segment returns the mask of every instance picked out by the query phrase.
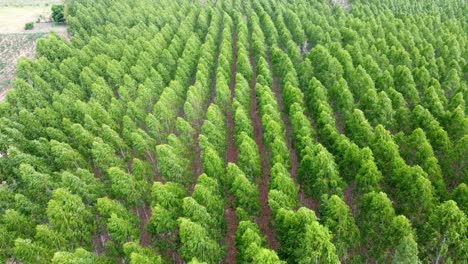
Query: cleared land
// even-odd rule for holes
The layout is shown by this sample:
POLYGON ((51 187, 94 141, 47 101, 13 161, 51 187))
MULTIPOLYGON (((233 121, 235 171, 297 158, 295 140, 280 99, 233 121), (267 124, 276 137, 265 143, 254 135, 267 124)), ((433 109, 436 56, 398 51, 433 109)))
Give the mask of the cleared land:
MULTIPOLYGON (((11 87, 11 80, 13 79, 17 60, 21 57, 33 57, 35 53, 35 44, 37 39, 45 36, 51 31, 55 31, 58 35, 65 36, 67 35, 66 31, 67 29, 65 25, 57 25, 51 22, 47 22, 35 23, 33 30, 24 30, 24 26, 26 22, 50 21, 51 5, 61 1, 20 1, 0 0, 0 92, 11 87)), ((2 100, 4 93, 0 93, 0 100, 2 100)))

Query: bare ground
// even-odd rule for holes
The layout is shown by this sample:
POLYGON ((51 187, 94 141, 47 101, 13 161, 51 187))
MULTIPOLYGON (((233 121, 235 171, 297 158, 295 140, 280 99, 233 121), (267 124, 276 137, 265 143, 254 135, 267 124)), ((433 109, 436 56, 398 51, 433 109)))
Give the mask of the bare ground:
MULTIPOLYGON (((35 55, 36 41, 38 38, 47 36, 48 32, 53 31, 66 39, 69 39, 66 25, 58 25, 48 22, 43 21, 50 21, 51 7, 46 5, 60 2, 56 0, 33 0, 29 1, 17 0, 0 0, 0 91, 10 89, 15 75, 16 65, 18 58, 23 57, 33 58, 35 55), (24 30, 24 25, 29 22, 38 22, 40 19, 41 23, 35 23, 33 30, 24 30)), ((4 100, 5 96, 4 91, 0 95, 0 101, 4 100)))
POLYGON ((344 127, 344 122, 341 117, 337 111, 334 111, 335 123, 339 133, 341 134, 345 134, 344 127))
POLYGON ((296 185, 299 186, 299 190, 298 197, 301 204, 303 206, 314 211, 318 215, 318 210, 319 202, 308 196, 304 192, 302 187, 298 183, 297 176, 297 172, 299 165, 298 157, 297 156, 297 152, 294 147, 292 143, 292 127, 290 121, 288 117, 285 113, 285 110, 281 94, 281 89, 278 78, 274 74, 268 56, 268 60, 270 67, 270 71, 273 77, 273 91, 276 97, 283 122, 285 124, 286 132, 286 143, 289 150, 291 161, 291 165, 290 174, 296 185))
POLYGON ((276 239, 273 231, 270 225, 271 221, 271 209, 268 203, 268 187, 270 179, 270 175, 269 161, 267 157, 268 152, 262 140, 263 136, 263 131, 258 111, 258 107, 256 93, 256 66, 253 60, 252 51, 250 42, 249 53, 249 58, 251 66, 253 70, 253 77, 251 81, 251 117, 254 127, 255 141, 259 149, 261 160, 261 167, 262 173, 260 181, 258 185, 261 209, 257 219, 258 224, 261 230, 266 236, 269 247, 274 250, 279 249, 279 243, 276 239))
POLYGON ((354 217, 356 217, 358 212, 357 211, 357 205, 355 199, 355 189, 356 191, 355 183, 351 183, 353 184, 348 184, 343 191, 345 204, 346 203, 349 207, 354 217))
POLYGON ((196 184, 197 184, 198 180, 199 177, 202 172, 201 151, 199 144, 199 133, 198 129, 193 138, 194 145, 195 149, 195 154, 192 161, 192 171, 194 178, 192 183, 189 189, 189 194, 190 196, 193 192, 196 184))
POLYGON ((144 247, 147 247, 151 245, 151 237, 146 228, 147 223, 151 217, 152 211, 151 207, 149 205, 145 205, 142 207, 138 208, 135 210, 138 217, 140 221, 140 245, 144 247))
MULTIPOLYGON (((104 226, 99 226, 96 231, 96 232, 93 236, 93 247, 94 251, 98 256, 104 253, 105 249, 105 244, 110 238, 106 227, 104 226)), ((96 223, 99 223, 100 216, 96 214, 96 223)))
MULTIPOLYGON (((11 87, 11 80, 14 78, 16 69, 16 63, 19 57, 26 57, 30 58, 34 57, 35 53, 35 43, 38 38, 45 36, 45 33, 32 33, 30 34, 0 34, 0 90, 4 91, 6 89, 11 87)), ((3 100, 5 93, 1 92, 0 99, 3 100)))
MULTIPOLYGON (((238 225, 238 221, 234 206, 234 196, 226 189, 227 200, 224 217, 227 225, 227 231, 224 242, 226 246, 227 253, 223 263, 232 264, 236 263, 237 250, 235 246, 234 238, 238 225)), ((234 129, 234 124, 232 114, 232 110, 227 111, 226 119, 228 131, 227 136, 227 143, 226 162, 237 163, 238 155, 238 151, 233 139, 234 129)), ((232 33, 232 57, 231 78, 230 87, 231 105, 234 98, 235 92, 237 65, 237 34, 235 26, 232 33)))

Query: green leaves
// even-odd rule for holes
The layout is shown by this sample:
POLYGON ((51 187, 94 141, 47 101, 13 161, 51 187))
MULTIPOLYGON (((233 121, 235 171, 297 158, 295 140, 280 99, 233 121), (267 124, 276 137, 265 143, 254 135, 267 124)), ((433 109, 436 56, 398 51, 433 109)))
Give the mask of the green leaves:
POLYGON ((66 252, 56 252, 53 257, 52 262, 54 264, 60 264, 58 263, 69 264, 77 263, 86 264, 91 264, 96 262, 96 257, 93 253, 89 252, 82 248, 78 248, 74 253, 66 252))
POLYGON ((304 183, 304 188, 306 192, 318 198, 325 194, 331 195, 334 194, 341 195, 343 186, 344 185, 343 181, 339 176, 337 168, 332 155, 321 145, 317 145, 312 149, 308 147, 304 149, 302 155, 303 157, 298 171, 300 178, 304 183))
POLYGON ((238 251, 237 259, 238 263, 267 263, 271 264, 276 263, 283 263, 276 254, 275 252, 264 247, 265 239, 262 235, 258 227, 254 222, 248 221, 240 221, 236 232, 235 237, 236 248, 238 251))
POLYGON ((91 219, 91 213, 85 206, 79 196, 71 194, 70 192, 62 188, 58 188, 53 192, 52 199, 48 202, 47 209, 47 215, 50 224, 54 230, 61 234, 68 244, 68 247, 72 248, 76 245, 87 244, 87 242, 93 229, 93 225, 91 219))
POLYGON ((454 262, 461 261, 466 258, 466 247, 468 242, 467 237, 467 232, 468 225, 466 215, 459 209, 454 201, 450 200, 443 203, 433 210, 424 229, 424 235, 421 239, 421 243, 424 245, 423 249, 426 254, 426 260, 433 259, 438 263, 445 261, 452 261, 454 262))
POLYGON ((130 205, 138 205, 141 203, 142 191, 141 193, 140 183, 131 175, 126 173, 119 168, 115 167, 111 167, 108 171, 109 177, 111 182, 111 186, 113 194, 118 198, 122 200, 126 203, 130 205))
POLYGON ((320 209, 321 217, 321 222, 330 230, 333 235, 332 241, 336 248, 337 254, 341 259, 346 260, 352 254, 352 250, 357 247, 359 239, 359 230, 357 227, 349 208, 341 198, 333 194, 331 197, 323 201, 320 209))
POLYGON ((221 249, 217 243, 217 242, 209 238, 207 230, 200 225, 186 218, 180 218, 178 221, 179 225, 179 229, 182 246, 180 250, 184 260, 189 261, 194 257, 195 257, 201 261, 205 261, 209 263, 216 263, 220 260, 221 254, 221 249))

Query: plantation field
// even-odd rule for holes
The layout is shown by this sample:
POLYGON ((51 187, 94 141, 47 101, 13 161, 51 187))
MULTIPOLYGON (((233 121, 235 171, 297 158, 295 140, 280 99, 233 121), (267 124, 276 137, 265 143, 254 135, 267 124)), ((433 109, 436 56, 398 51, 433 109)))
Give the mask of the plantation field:
POLYGON ((468 258, 468 119, 466 115, 468 56, 468 3, 463 0, 429 0, 424 2, 400 0, 219 0, 215 1, 149 0, 65 1, 67 29, 71 36, 44 33, 0 35, 0 72, 9 80, 15 75, 11 90, 0 94, 0 209, 0 263, 195 263, 313 264, 318 263, 465 263, 468 258), (34 58, 14 62, 17 52, 34 58))

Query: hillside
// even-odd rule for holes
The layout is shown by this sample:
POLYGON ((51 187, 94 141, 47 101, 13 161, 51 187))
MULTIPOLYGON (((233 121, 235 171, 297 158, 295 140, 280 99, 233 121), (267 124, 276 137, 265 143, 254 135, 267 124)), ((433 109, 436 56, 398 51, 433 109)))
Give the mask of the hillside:
POLYGON ((403 0, 251 0, 162 1, 141 0, 67 0, 65 14, 70 40, 54 34, 36 41, 35 58, 19 60, 13 87, 0 104, 0 261, 4 263, 246 263, 269 264, 292 263, 465 263, 468 258, 468 121, 465 110, 468 93, 468 43, 467 2, 462 0, 407 1, 403 0))

